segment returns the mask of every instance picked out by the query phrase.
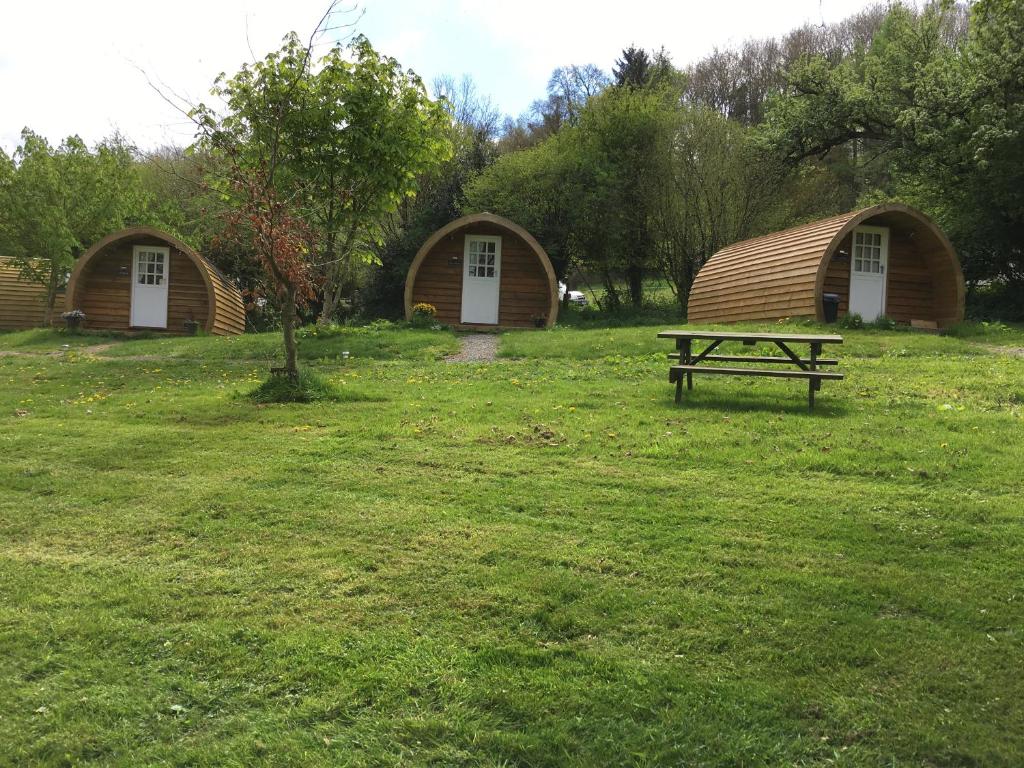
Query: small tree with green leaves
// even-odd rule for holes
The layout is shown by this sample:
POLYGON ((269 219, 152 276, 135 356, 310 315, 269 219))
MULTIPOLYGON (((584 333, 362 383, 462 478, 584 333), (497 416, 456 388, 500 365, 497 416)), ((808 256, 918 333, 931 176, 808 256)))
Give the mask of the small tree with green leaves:
POLYGON ((323 305, 322 316, 330 319, 342 295, 346 268, 354 258, 370 256, 369 244, 379 238, 382 221, 406 198, 416 193, 419 176, 447 158, 450 148, 445 132, 447 117, 442 107, 430 100, 416 75, 403 72, 394 59, 378 55, 364 38, 356 37, 347 48, 337 45, 316 62, 311 55, 320 27, 305 45, 292 32, 279 50, 251 65, 245 65, 232 78, 218 77, 214 92, 227 106, 222 115, 201 103, 190 113, 199 126, 198 149, 209 156, 209 183, 222 194, 229 232, 250 248, 276 292, 281 306, 287 376, 298 383, 296 343, 297 310, 319 292, 323 305))
POLYGON ((31 130, 25 129, 12 157, 0 151, 0 246, 18 265, 22 278, 43 286, 46 290, 45 325, 52 323, 56 296, 64 285, 76 258, 86 247, 125 223, 143 209, 142 196, 135 171, 132 151, 118 136, 107 140, 91 151, 78 136, 70 137, 56 148, 31 130))

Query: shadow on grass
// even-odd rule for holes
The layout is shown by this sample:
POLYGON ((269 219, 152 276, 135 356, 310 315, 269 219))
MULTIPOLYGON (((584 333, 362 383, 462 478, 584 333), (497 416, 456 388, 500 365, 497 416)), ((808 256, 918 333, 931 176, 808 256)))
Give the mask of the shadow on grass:
POLYGON ((695 390, 687 391, 684 387, 682 403, 676 404, 673 400, 675 390, 671 390, 665 401, 666 409, 685 410, 707 409, 731 413, 756 412, 806 415, 818 418, 840 418, 848 415, 848 408, 841 402, 829 398, 827 393, 817 392, 813 412, 808 407, 806 392, 795 393, 780 391, 777 398, 768 398, 762 395, 755 396, 724 391, 703 391, 699 393, 695 390))

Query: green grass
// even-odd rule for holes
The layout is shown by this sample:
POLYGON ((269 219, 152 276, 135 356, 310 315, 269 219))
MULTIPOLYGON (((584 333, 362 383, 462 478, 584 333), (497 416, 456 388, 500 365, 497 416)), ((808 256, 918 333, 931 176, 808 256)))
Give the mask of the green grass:
POLYGON ((1024 762, 1024 522, 1021 518, 1024 454, 1024 359, 993 348, 1021 346, 1019 328, 993 334, 965 328, 959 339, 904 332, 849 331, 839 352, 847 381, 825 383, 814 415, 806 414, 804 387, 778 381, 699 379, 685 405, 673 405, 662 343, 651 327, 505 334, 497 364, 445 364, 436 357, 454 344, 451 334, 391 329, 302 340, 304 360, 351 401, 261 406, 245 396, 265 375, 271 336, 118 342, 102 355, 0 356, 0 765, 667 765, 1016 766, 1024 762))
MULTIPOLYGON (((104 357, 150 357, 160 360, 201 360, 205 362, 242 361, 279 362, 283 355, 283 342, 279 331, 237 336, 153 337, 127 337, 123 335, 92 332, 69 334, 63 331, 37 330, 0 334, 0 350, 58 352, 66 344, 76 347, 111 344, 110 348, 101 351, 104 357)), ((301 330, 300 356, 307 361, 341 362, 343 352, 349 352, 350 358, 397 359, 435 359, 457 351, 459 345, 454 333, 411 329, 396 324, 380 323, 365 327, 327 327, 309 326, 301 330)))
POLYGON ((13 351, 60 351, 63 345, 74 347, 83 347, 107 343, 123 337, 114 334, 88 331, 70 332, 63 329, 44 329, 40 328, 20 331, 0 331, 0 350, 13 351))

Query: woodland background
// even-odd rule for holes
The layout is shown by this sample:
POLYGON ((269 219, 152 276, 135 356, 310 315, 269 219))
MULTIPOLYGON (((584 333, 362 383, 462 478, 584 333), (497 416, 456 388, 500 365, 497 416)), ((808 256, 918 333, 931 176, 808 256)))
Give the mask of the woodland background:
POLYGON ((614 62, 570 64, 557 69, 526 115, 504 117, 470 77, 440 77, 429 86, 359 35, 314 61, 293 34, 277 52, 213 84, 224 109, 187 105, 198 131, 195 145, 142 150, 118 134, 91 148, 74 136, 55 147, 27 128, 13 155, 0 154, 0 253, 18 259, 25 274, 57 292, 76 256, 118 226, 143 223, 163 227, 196 247, 244 289, 254 330, 278 326, 287 297, 253 246, 255 211, 282 211, 303 269, 295 310, 301 323, 400 317, 405 270, 428 234, 463 213, 487 210, 512 218, 532 232, 549 252, 560 279, 601 296, 599 312, 685 314, 687 292, 700 265, 727 243, 884 200, 898 200, 922 209, 946 230, 959 252, 968 285, 968 314, 979 319, 1024 320, 1024 6, 1016 0, 980 0, 974 3, 879 4, 832 26, 803 26, 778 39, 751 40, 682 67, 676 63, 686 53, 625 48, 614 62), (650 291, 653 284, 668 285, 672 293, 650 291))

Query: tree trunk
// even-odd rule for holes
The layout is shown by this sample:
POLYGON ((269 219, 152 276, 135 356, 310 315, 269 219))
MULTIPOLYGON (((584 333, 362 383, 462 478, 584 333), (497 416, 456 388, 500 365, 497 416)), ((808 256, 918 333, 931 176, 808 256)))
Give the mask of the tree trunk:
POLYGON ((628 290, 631 304, 638 309, 642 305, 643 293, 643 269, 641 265, 636 263, 631 263, 627 268, 627 276, 628 290))
POLYGON ((285 365, 286 375, 293 384, 297 384, 299 375, 297 363, 297 347, 295 335, 297 320, 295 288, 289 285, 286 289, 282 310, 282 328, 285 351, 285 365))
POLYGON ((53 267, 51 267, 47 288, 47 299, 44 314, 44 327, 48 328, 52 326, 53 314, 58 288, 58 271, 53 267))
POLYGON ((604 306, 601 308, 607 311, 617 311, 621 306, 621 301, 610 270, 606 269, 603 270, 602 279, 605 289, 605 294, 603 302, 604 306))
MULTIPOLYGON (((342 289, 338 282, 337 277, 329 273, 328 278, 325 282, 322 307, 318 322, 319 325, 328 325, 334 320, 340 303, 342 289)), ((331 272, 336 271, 332 268, 331 272)))

